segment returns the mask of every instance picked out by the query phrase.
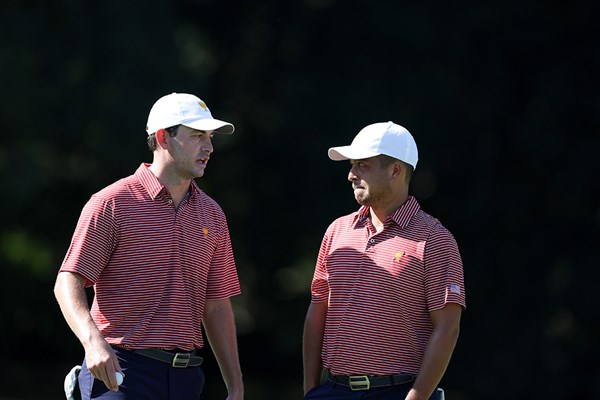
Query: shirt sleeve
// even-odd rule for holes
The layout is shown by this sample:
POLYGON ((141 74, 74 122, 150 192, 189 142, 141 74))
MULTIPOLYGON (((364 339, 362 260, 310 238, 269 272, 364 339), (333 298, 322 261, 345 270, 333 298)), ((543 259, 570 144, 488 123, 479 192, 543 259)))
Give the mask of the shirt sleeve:
POLYGON ((330 237, 330 232, 328 231, 323 238, 318 255, 315 269, 311 286, 311 302, 316 303, 323 302, 329 300, 329 288, 327 266, 327 260, 331 244, 330 237))
POLYGON ((225 215, 219 212, 220 236, 210 264, 210 268, 207 283, 207 300, 217 300, 231 297, 241 293, 240 285, 235 263, 229 230, 225 215))
POLYGON ((461 258, 456 240, 448 230, 439 224, 433 230, 425 245, 424 260, 425 284, 425 291, 429 312, 441 309, 448 303, 455 303, 460 304, 464 309, 466 306, 466 298, 465 293, 463 267, 461 258))
POLYGON ((68 250, 59 272, 73 272, 82 275, 86 280, 85 285, 90 286, 97 281, 104 268, 108 263, 117 241, 117 225, 115 221, 114 208, 112 202, 106 201, 99 196, 93 195, 83 208, 68 250))

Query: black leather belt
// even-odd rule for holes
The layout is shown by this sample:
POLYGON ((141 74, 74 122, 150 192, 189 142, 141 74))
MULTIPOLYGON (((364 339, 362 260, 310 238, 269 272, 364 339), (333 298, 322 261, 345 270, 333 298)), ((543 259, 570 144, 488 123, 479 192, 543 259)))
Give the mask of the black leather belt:
POLYGON ((187 353, 185 352, 173 352, 157 349, 140 349, 132 351, 135 353, 150 358, 167 363, 176 368, 196 367, 201 365, 203 361, 202 357, 196 355, 192 352, 187 353))
POLYGON ((407 374, 383 375, 382 376, 376 375, 356 375, 350 376, 338 375, 334 375, 329 372, 328 374, 328 378, 331 382, 351 388, 353 391, 364 390, 369 390, 370 388, 383 387, 405 384, 413 381, 416 377, 415 375, 407 374))

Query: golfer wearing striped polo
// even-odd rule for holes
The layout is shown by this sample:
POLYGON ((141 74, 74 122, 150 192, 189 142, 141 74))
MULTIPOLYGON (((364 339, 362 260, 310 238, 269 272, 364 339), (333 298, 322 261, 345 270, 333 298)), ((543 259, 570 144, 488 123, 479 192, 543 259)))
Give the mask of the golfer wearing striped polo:
MULTIPOLYGON (((67 322, 84 347, 85 357, 78 377, 81 399, 200 400, 205 378, 197 351, 204 346, 203 327, 217 360, 231 400, 242 400, 244 391, 237 350, 235 327, 230 298, 241 293, 225 214, 215 201, 200 189, 193 179, 203 176, 213 149, 212 140, 214 134, 232 134, 234 125, 213 118, 205 103, 193 94, 175 93, 160 98, 151 109, 147 124, 148 144, 153 154, 153 164, 141 164, 134 174, 118 181, 93 195, 84 207, 55 284, 55 294, 67 322), (94 285, 94 302, 89 310, 84 288, 94 285), (116 372, 123 372, 123 384, 117 385, 116 372)), ((68 393, 74 388, 65 382, 67 396, 77 397, 78 393, 68 393)), ((111 141, 118 147, 120 131, 111 141)))
POLYGON ((417 146, 411 134, 403 126, 390 122, 372 124, 362 129, 350 145, 331 148, 328 153, 331 160, 350 160, 349 180, 360 208, 355 212, 337 219, 326 230, 319 252, 311 288, 312 300, 306 316, 303 343, 305 399, 437 400, 443 398, 443 391, 437 389, 451 358, 459 333, 460 316, 465 305, 462 262, 456 242, 450 232, 437 220, 423 211, 414 197, 408 194, 409 183, 418 160, 417 146), (321 384, 322 368, 326 370, 327 380, 321 384))

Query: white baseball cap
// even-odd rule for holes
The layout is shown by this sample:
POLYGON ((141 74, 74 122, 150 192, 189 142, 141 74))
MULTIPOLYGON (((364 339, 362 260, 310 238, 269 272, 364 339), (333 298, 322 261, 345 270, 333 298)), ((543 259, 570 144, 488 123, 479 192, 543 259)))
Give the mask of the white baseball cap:
POLYGON ((331 159, 337 161, 350 159, 355 160, 365 159, 379 155, 386 155, 402 161, 416 168, 418 160, 418 152, 415 140, 407 129, 390 121, 388 122, 374 123, 363 128, 355 137, 350 146, 345 146, 333 147, 328 150, 328 154, 331 159))
POLYGON ((218 133, 231 134, 235 131, 233 124, 213 118, 207 106, 202 100, 192 94, 174 93, 164 96, 157 100, 150 111, 146 128, 148 135, 155 133, 162 128, 166 128, 180 124, 198 130, 211 130, 218 133))

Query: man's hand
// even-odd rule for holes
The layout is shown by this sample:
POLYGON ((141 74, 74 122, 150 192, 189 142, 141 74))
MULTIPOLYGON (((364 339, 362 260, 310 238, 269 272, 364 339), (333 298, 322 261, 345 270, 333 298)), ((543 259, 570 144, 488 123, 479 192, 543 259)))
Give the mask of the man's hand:
POLYGON ((117 391, 118 387, 115 373, 121 369, 114 351, 104 338, 94 323, 90 314, 84 287, 85 278, 79 274, 68 272, 60 272, 55 283, 54 292, 63 314, 70 327, 82 344, 85 350, 86 365, 94 378, 102 380, 108 389, 117 391))
POLYGON ((121 368, 115 353, 111 346, 105 340, 99 340, 94 343, 90 343, 85 354, 86 364, 92 376, 96 379, 103 381, 106 386, 109 390, 118 391, 118 385, 116 377, 116 373, 117 371, 121 372, 121 368))

